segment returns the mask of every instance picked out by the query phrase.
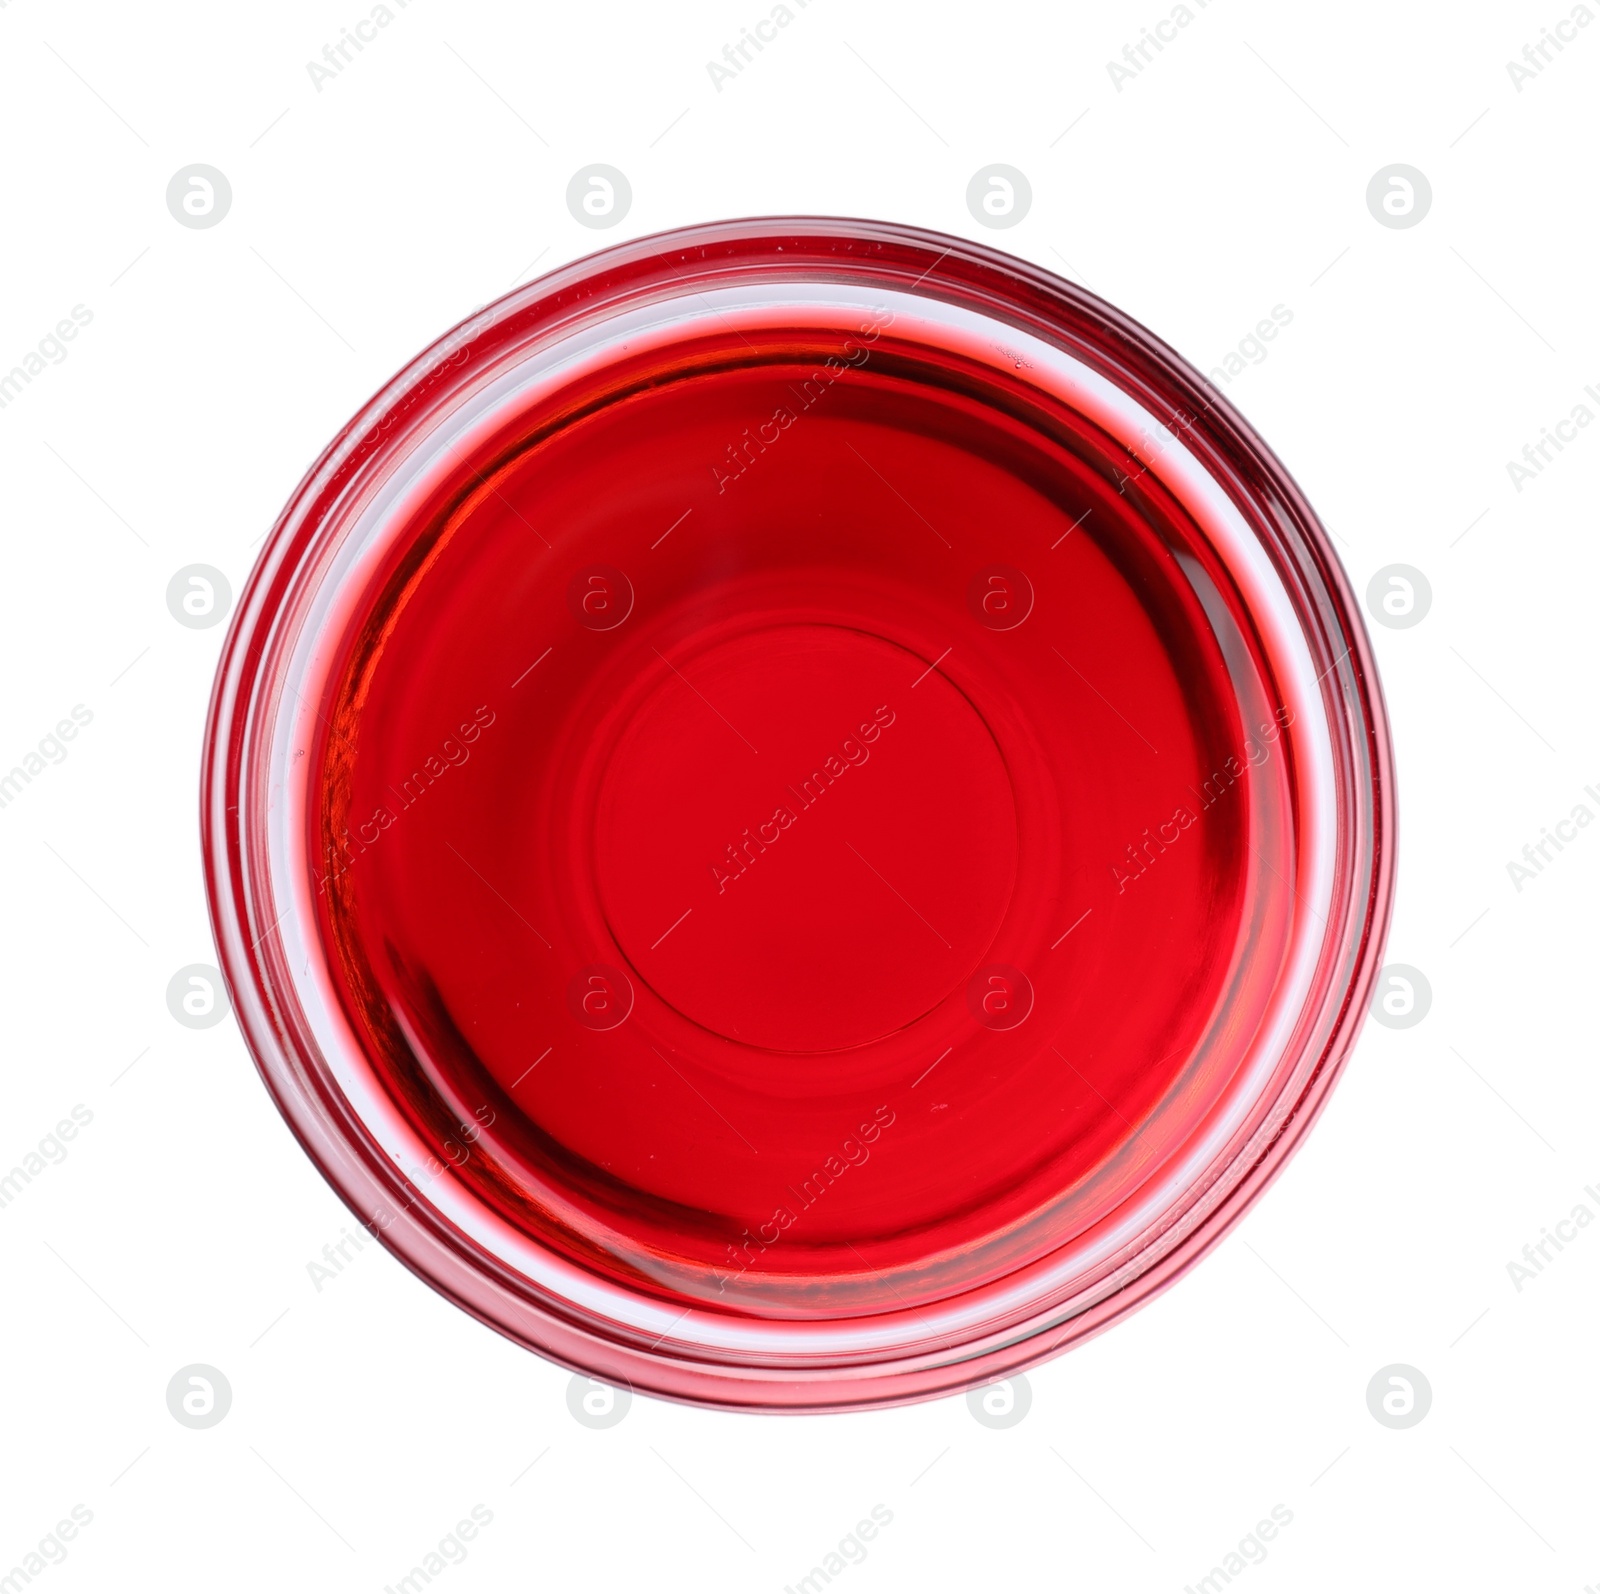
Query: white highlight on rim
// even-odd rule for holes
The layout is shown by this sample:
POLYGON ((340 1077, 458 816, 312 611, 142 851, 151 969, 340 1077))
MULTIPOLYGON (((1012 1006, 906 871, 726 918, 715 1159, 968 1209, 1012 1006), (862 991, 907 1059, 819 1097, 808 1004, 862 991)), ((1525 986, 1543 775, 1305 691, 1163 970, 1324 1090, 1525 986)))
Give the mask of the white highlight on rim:
MULTIPOLYGON (((359 512, 316 590, 295 643, 271 736, 267 822, 271 902, 293 990, 330 1073, 391 1164, 422 1192, 414 1204, 423 1204, 547 1294, 588 1314, 672 1345, 730 1355, 784 1353, 797 1326, 803 1326, 803 1360, 909 1349, 907 1341, 968 1340, 988 1324, 1044 1299, 1118 1255, 1182 1201, 1244 1124, 1282 1058, 1309 995, 1332 902, 1336 850, 1334 765, 1331 735, 1312 654, 1268 555, 1231 499, 1173 430, 1114 383, 1063 351, 1010 324, 1002 329, 1007 351, 997 347, 995 323, 967 308, 887 288, 800 282, 765 282, 684 294, 638 306, 553 341, 466 399, 415 444, 359 512), (1016 1282, 979 1287, 970 1298, 829 1324, 742 1321, 709 1311, 667 1307, 597 1278, 532 1242, 479 1203, 448 1166, 430 1181, 423 1177, 433 1154, 393 1107, 342 1011, 316 930, 313 866, 304 844, 312 795, 293 751, 315 735, 314 713, 335 648, 376 570, 436 481, 516 411, 626 352, 676 343, 697 329, 759 329, 779 310, 793 323, 851 332, 888 309, 896 338, 927 339, 1070 403, 1143 458, 1153 438, 1160 444, 1147 469, 1181 499, 1224 558, 1257 620, 1273 631, 1295 721, 1305 794, 1294 932, 1282 975, 1245 1063, 1185 1156, 1052 1262, 1027 1267, 1016 1282), (1018 371, 1018 348, 1030 364, 1018 371)), ((241 818, 260 799, 243 791, 241 818)))

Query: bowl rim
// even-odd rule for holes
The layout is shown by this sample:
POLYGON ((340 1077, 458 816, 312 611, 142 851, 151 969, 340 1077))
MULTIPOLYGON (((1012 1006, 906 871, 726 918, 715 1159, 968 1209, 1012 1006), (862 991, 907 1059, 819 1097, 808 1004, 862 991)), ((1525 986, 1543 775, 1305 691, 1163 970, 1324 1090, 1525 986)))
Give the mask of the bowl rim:
POLYGON ((289 497, 240 595, 219 660, 205 730, 201 785, 201 853, 219 962, 256 1068, 301 1146, 359 1220, 415 1274, 489 1327, 578 1373, 666 1398, 735 1410, 839 1412, 915 1401, 993 1383, 1097 1334, 1178 1279, 1224 1237, 1274 1179, 1323 1109, 1363 1023, 1393 910, 1397 810, 1390 731, 1369 637, 1352 587, 1320 522, 1286 468, 1221 394, 1153 333, 1082 287, 987 245, 897 223, 817 216, 778 216, 695 224, 628 241, 576 260, 504 295, 446 332, 380 388, 330 442, 289 497), (1253 496, 1246 515, 1258 537, 1293 559, 1304 593, 1288 593, 1303 626, 1315 618, 1343 648, 1322 679, 1330 735, 1364 778, 1340 793, 1336 891, 1343 933, 1324 936, 1307 1005, 1318 1050, 1267 1142, 1212 1181, 1216 1197, 1171 1248, 1124 1268, 1116 1288, 1068 1315, 930 1351, 914 1342, 871 1360, 778 1366, 736 1362, 606 1334, 556 1301, 533 1299, 520 1276, 477 1246, 415 1196, 397 1204, 404 1176, 374 1159, 358 1116, 327 1077, 307 1028, 271 967, 277 928, 262 862, 261 741, 270 734, 268 667, 283 643, 283 617, 305 586, 305 560, 353 480, 379 465, 398 415, 456 392, 500 339, 550 331, 695 281, 712 281, 731 266, 770 276, 897 272, 911 291, 989 304, 1071 341, 1071 351, 1156 410, 1193 416, 1192 437, 1253 496), (1331 984, 1320 976, 1341 961, 1348 972, 1331 984))

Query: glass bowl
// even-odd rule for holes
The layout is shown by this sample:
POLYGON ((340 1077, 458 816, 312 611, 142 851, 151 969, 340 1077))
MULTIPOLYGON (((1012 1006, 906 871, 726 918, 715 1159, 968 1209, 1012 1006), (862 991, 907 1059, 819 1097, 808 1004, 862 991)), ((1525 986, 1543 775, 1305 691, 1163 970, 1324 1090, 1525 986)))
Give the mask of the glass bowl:
POLYGON ((578 1371, 628 1388, 727 1408, 834 1411, 929 1397, 997 1380, 1111 1324, 1196 1261, 1261 1193, 1320 1110, 1360 1026, 1391 909, 1395 813, 1388 731, 1367 638, 1330 542, 1287 472, 1217 391, 1142 327, 1080 288, 987 247, 890 223, 793 218, 695 226, 606 250, 511 293, 419 355, 350 422, 294 492, 242 596, 219 667, 203 760, 203 843, 219 957, 259 1072, 306 1151, 364 1224, 425 1281, 496 1330, 578 1371))

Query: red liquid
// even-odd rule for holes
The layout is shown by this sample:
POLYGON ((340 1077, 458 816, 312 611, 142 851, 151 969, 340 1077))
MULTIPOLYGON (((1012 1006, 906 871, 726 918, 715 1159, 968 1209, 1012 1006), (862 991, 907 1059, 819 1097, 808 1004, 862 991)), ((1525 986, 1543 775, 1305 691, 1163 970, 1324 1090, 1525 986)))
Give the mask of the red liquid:
POLYGON ((545 1245, 640 1292, 768 1317, 835 1317, 916 1305, 995 1279, 1047 1254, 1077 1231, 1105 1170, 1158 1155, 1140 1141, 1157 1103, 1213 1091, 1208 1047, 1237 1053, 1281 967, 1294 873, 1289 751, 1264 662, 1241 643, 1225 662, 1216 614, 1253 635, 1225 571, 1152 471, 1073 415, 952 353, 786 325, 706 332, 618 364, 528 413, 445 485, 393 562, 328 693, 310 850, 346 1013, 413 1125, 484 1201, 545 1245))

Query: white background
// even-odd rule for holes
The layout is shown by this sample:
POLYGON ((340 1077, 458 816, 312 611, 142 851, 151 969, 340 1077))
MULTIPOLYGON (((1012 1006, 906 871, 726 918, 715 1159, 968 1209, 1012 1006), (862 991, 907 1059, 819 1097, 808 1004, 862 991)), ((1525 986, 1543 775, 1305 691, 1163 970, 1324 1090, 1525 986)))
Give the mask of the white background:
POLYGON ((494 0, 416 0, 319 93, 305 64, 367 12, 357 0, 122 6, 7 0, 0 17, 0 373, 81 303, 94 320, 0 415, 0 770, 20 760, 79 702, 94 721, 0 816, 5 1042, 0 1078, 0 1173, 82 1103, 94 1121, 0 1213, 0 1577, 80 1502, 94 1521, 40 1577, 48 1589, 383 1589, 480 1503, 494 1514, 443 1592, 557 1588, 779 1590, 803 1577, 877 1503, 894 1513, 844 1590, 1181 1589, 1203 1577, 1277 1503, 1294 1519, 1242 1578, 1251 1589, 1579 1589, 1600 1579, 1596 1417, 1600 1410, 1600 1225, 1585 1230, 1519 1293, 1506 1265, 1600 1183, 1593 1010, 1600 830, 1587 830, 1519 894, 1505 865, 1600 783, 1595 704, 1597 425, 1518 493, 1505 464, 1600 384, 1593 159, 1600 24, 1517 91, 1505 63, 1570 10, 1565 2, 1300 6, 1216 0, 1120 93, 1105 68, 1167 5, 911 7, 815 0, 720 93, 705 68, 766 3, 525 7, 494 0), (1150 1308, 1032 1374, 1032 1410, 1005 1432, 981 1427, 962 1398, 852 1418, 737 1418, 637 1398, 621 1425, 595 1433, 568 1415, 565 1373, 480 1328, 372 1246, 318 1294, 306 1267, 351 1222, 273 1110, 232 1023, 192 1032, 168 1016, 165 986, 181 965, 213 961, 196 837, 201 720, 223 631, 180 628, 163 597, 178 567, 204 561, 241 588, 262 536, 311 458, 378 385, 432 337, 517 282, 618 239, 703 219, 787 211, 879 216, 985 239, 1089 284, 1208 369, 1280 303, 1293 323, 1229 389, 1325 516, 1356 587, 1395 561, 1426 572, 1434 602, 1420 626, 1373 630, 1398 746, 1403 862, 1388 957, 1426 972, 1434 1005, 1414 1029, 1368 1027, 1323 1119, 1282 1179, 1222 1248, 1150 1308), (610 233, 580 228, 563 200, 569 176, 596 161, 628 174, 634 206, 610 233), (991 161, 1022 169, 1035 198, 1021 226, 990 233, 965 208, 968 178, 991 161), (165 208, 167 180, 192 161, 227 173, 234 205, 214 230, 185 230, 165 208), (228 1418, 197 1433, 167 1414, 167 1380, 191 1361, 222 1368, 234 1391, 228 1418), (1386 230, 1366 210, 1367 180, 1392 161, 1425 171, 1434 201, 1422 225, 1386 230), (1367 1380, 1393 1361, 1422 1368, 1434 1393, 1426 1420, 1395 1432, 1368 1415, 1367 1380))

